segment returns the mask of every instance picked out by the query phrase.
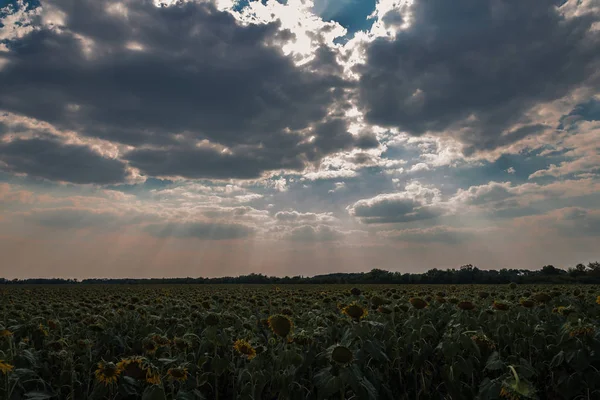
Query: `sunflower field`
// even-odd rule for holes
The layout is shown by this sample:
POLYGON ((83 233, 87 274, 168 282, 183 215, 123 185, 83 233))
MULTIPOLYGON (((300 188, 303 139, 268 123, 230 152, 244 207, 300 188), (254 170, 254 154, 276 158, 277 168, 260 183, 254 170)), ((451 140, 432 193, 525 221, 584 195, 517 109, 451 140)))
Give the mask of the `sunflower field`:
POLYGON ((0 399, 147 399, 475 399, 600 399, 600 287, 590 286, 512 285, 365 285, 356 287, 341 285, 84 285, 6 286, 0 289, 0 399))

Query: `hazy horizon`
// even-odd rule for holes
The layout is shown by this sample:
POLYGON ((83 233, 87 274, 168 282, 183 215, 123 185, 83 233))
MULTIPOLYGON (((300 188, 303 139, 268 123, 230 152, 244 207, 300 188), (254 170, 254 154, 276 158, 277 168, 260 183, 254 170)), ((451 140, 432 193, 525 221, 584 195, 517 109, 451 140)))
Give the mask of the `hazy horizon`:
POLYGON ((286 276, 368 271, 374 268, 411 273, 473 264, 482 269, 537 269, 549 264, 562 268, 600 260, 600 7, 595 0, 550 1, 340 0, 288 1, 206 0, 160 3, 152 0, 9 0, 0 15, 0 278, 220 277, 257 273, 286 276))

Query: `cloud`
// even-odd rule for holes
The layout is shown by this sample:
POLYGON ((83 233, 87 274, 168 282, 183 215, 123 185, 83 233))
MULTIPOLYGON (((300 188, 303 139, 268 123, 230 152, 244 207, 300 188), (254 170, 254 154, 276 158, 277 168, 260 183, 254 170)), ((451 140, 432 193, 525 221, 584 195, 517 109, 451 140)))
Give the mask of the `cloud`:
POLYGON ((155 7, 151 1, 78 1, 75 8, 71 0, 48 0, 27 23, 34 28, 22 35, 14 35, 8 41, 8 52, 2 53, 7 63, 0 72, 0 109, 49 123, 61 130, 75 132, 83 137, 98 138, 131 147, 122 149, 121 157, 145 175, 219 179, 235 178, 244 179, 257 178, 266 172, 282 169, 301 170, 330 153, 355 148, 370 148, 377 145, 373 137, 351 135, 342 116, 348 105, 352 83, 346 80, 336 68, 316 68, 314 63, 296 64, 294 58, 283 53, 282 47, 293 41, 293 35, 281 28, 281 22, 259 23, 241 23, 231 13, 218 10, 212 3, 197 1, 184 2, 168 7, 155 7))
POLYGON ((322 224, 331 223, 336 221, 336 218, 329 214, 325 213, 303 213, 293 210, 295 211, 280 211, 275 214, 275 218, 278 222, 283 223, 308 223, 312 222, 322 224))
POLYGON ((128 176, 128 172, 124 162, 114 159, 106 158, 84 145, 64 143, 56 139, 48 137, 49 138, 17 139, 7 142, 0 142, 0 169, 8 172, 24 174, 35 177, 58 181, 82 184, 92 183, 101 184, 122 183, 128 176))
POLYGON ((548 145, 555 151, 559 151, 566 160, 557 165, 552 163, 547 169, 542 169, 530 174, 529 179, 544 177, 578 176, 585 173, 600 173, 600 139, 600 121, 587 121, 575 120, 565 135, 556 142, 548 145))
POLYGON ((136 217, 126 216, 118 212, 86 208, 65 207, 61 208, 40 209, 33 210, 25 214, 25 219, 40 226, 53 229, 80 229, 91 228, 97 230, 112 230, 120 228, 127 223, 135 221, 136 217))
POLYGON ((207 240, 222 240, 246 238, 255 234, 256 230, 249 226, 241 224, 213 222, 174 222, 170 223, 150 224, 143 229, 153 236, 164 238, 170 237, 179 238, 193 238, 207 240))
POLYGON ((283 235, 283 238, 287 240, 302 242, 323 242, 340 241, 348 239, 364 237, 367 233, 363 231, 344 231, 325 225, 319 225, 315 226, 307 225, 301 225, 303 226, 295 227, 283 235))
POLYGON ((416 136, 431 133, 454 137, 461 141, 466 154, 492 150, 553 129, 547 114, 536 108, 555 100, 565 98, 584 86, 595 92, 600 87, 596 72, 600 66, 600 30, 591 28, 600 18, 597 9, 587 2, 570 1, 560 7, 552 0, 529 2, 514 0, 499 2, 474 2, 467 0, 448 2, 444 0, 415 0, 411 6, 393 10, 411 22, 408 27, 397 31, 393 38, 379 37, 367 45, 364 63, 354 68, 359 75, 359 105, 370 123, 396 128, 416 136))
POLYGON ((353 216, 359 218, 362 223, 371 224, 398 223, 425 220, 439 217, 444 213, 443 209, 439 204, 439 190, 428 188, 414 182, 405 186, 405 192, 385 194, 381 194, 369 199, 362 199, 347 208, 348 213, 353 216))
POLYGON ((471 228, 442 226, 437 226, 429 228, 419 228, 400 230, 379 232, 380 236, 390 239, 408 242, 427 243, 435 242, 449 244, 458 244, 477 239, 483 234, 487 234, 495 232, 498 228, 471 228))

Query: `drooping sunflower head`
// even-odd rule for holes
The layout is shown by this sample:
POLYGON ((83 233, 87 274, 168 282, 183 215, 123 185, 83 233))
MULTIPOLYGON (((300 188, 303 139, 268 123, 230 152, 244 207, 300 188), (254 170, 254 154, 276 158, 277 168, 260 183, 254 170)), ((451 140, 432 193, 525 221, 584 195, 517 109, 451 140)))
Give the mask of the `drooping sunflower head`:
POLYGON ((178 338, 174 338, 172 342, 173 346, 177 348, 178 350, 183 351, 187 350, 191 347, 191 343, 187 340, 183 338, 177 337, 178 338))
POLYGON ((277 335, 282 337, 286 337, 290 333, 293 326, 291 319, 284 315, 279 314, 268 317, 268 324, 273 333, 277 335))
POLYGON ((534 387, 528 382, 520 379, 510 379, 503 382, 501 389, 499 394, 501 398, 509 400, 519 400, 534 399, 536 398, 535 391, 534 387))
POLYGON ((248 360, 252 360, 256 355, 256 351, 252 345, 248 342, 246 340, 238 339, 234 344, 234 349, 240 354, 246 356, 248 360))
POLYGON ((533 297, 536 302, 541 303, 546 303, 550 301, 552 297, 549 294, 542 292, 535 294, 533 297))
POLYGON ((151 365, 148 365, 148 367, 146 371, 146 382, 153 385, 158 385, 161 383, 161 379, 160 374, 157 368, 151 365))
POLYGON ((527 299, 521 299, 520 302, 521 305, 526 308, 532 308, 535 306, 535 302, 531 300, 527 299))
POLYGON ((457 307, 461 309, 461 310, 465 310, 467 311, 472 310, 476 307, 475 306, 472 302, 468 301, 462 301, 457 304, 457 307))
POLYGON ((494 302, 492 306, 495 309, 501 311, 506 311, 510 308, 509 304, 503 302, 495 301, 494 302))
POLYGON ((350 292, 353 296, 360 296, 361 292, 361 290, 355 287, 351 289, 350 292))
POLYGON ((158 350, 158 346, 153 340, 149 339, 145 339, 142 343, 142 347, 145 353, 152 355, 153 354, 158 350))
POLYGON ((414 308, 417 309, 422 309, 426 307, 428 305, 426 301, 421 298, 417 297, 413 297, 409 299, 409 301, 414 308))
POLYGON ((569 336, 575 338, 592 337, 595 335, 596 331, 595 327, 592 325, 588 324, 584 324, 584 325, 575 326, 568 328, 569 336))
POLYGON ((217 314, 213 313, 209 313, 206 317, 205 319, 205 323, 209 326, 214 326, 218 325, 219 322, 219 318, 217 314))
POLYGON ((483 333, 478 333, 470 337, 479 348, 482 352, 494 350, 496 347, 495 343, 486 335, 483 333))
POLYGON ((184 367, 178 367, 174 368, 170 368, 167 372, 167 374, 172 380, 180 382, 184 382, 188 379, 189 373, 188 374, 188 369, 184 367))
POLYGON ((350 305, 343 308, 342 312, 352 318, 353 320, 358 321, 363 318, 368 314, 368 311, 364 308, 355 303, 350 305))
POLYGON ((0 372, 4 375, 6 375, 10 373, 14 368, 14 366, 7 362, 3 360, 0 360, 0 372))
POLYGON ((144 379, 146 375, 147 367, 147 361, 145 358, 138 356, 132 356, 134 357, 123 358, 118 364, 117 362, 117 367, 122 371, 124 376, 127 376, 136 379, 144 379))
POLYGON ((7 337, 11 337, 13 334, 10 330, 6 329, 0 329, 0 338, 7 337))
POLYGON ((96 379, 100 382, 108 386, 113 384, 117 382, 118 378, 122 371, 117 365, 111 362, 107 362, 101 361, 103 362, 98 363, 98 367, 95 373, 96 379))
POLYGON ((338 345, 333 348, 331 352, 331 359, 335 362, 341 365, 349 365, 354 360, 354 356, 351 350, 344 346, 338 345))
POLYGON ((151 338, 154 342, 155 343, 160 346, 166 346, 170 344, 170 340, 166 336, 158 334, 155 334, 151 336, 151 338))

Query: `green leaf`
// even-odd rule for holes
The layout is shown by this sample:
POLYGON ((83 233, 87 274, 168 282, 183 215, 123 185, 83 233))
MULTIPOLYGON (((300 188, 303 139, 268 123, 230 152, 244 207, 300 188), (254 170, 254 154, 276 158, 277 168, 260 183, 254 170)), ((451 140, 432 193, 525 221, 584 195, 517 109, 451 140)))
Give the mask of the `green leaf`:
POLYGON ((142 395, 142 400, 166 400, 166 396, 164 391, 162 387, 155 385, 154 385, 147 388, 142 395))
POLYGON ((35 391, 32 391, 25 393, 25 398, 29 400, 41 400, 50 399, 56 396, 55 394, 49 392, 35 391))
POLYGON ((503 369, 505 366, 504 362, 500 359, 498 352, 493 352, 487 360, 485 369, 493 371, 503 369))

